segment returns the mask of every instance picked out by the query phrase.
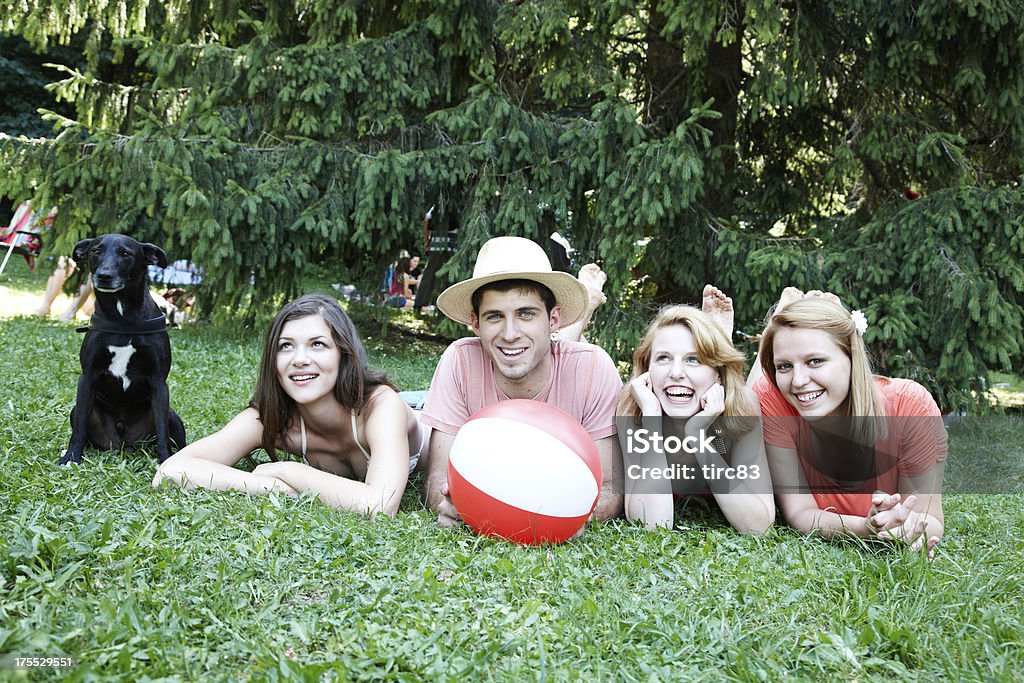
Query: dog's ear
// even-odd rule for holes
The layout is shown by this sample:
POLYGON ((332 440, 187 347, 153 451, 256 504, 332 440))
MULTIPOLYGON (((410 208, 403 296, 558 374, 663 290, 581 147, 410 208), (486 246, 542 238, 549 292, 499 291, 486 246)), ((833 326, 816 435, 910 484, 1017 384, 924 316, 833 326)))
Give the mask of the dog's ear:
POLYGON ((166 268, 168 264, 168 260, 164 251, 159 247, 150 243, 141 243, 147 265, 156 265, 162 268, 166 268))
POLYGON ((87 253, 90 246, 94 239, 84 239, 78 242, 73 249, 72 257, 78 263, 80 267, 85 267, 87 260, 87 253))

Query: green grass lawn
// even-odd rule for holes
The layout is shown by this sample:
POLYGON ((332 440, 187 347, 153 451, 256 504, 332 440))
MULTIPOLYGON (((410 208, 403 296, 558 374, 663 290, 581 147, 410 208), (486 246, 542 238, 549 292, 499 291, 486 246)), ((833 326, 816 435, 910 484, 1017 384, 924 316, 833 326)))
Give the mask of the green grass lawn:
MULTIPOLYGON (((935 562, 878 545, 804 538, 781 526, 764 538, 740 537, 714 512, 692 503, 675 531, 649 532, 622 521, 595 526, 579 540, 559 547, 528 548, 476 537, 466 529, 440 530, 418 500, 420 480, 415 478, 395 519, 368 520, 326 508, 313 500, 151 488, 156 463, 152 455, 88 452, 85 465, 66 469, 55 464, 70 435, 67 417, 74 400, 80 338, 71 325, 18 317, 0 322, 0 568, 0 656, 73 655, 78 665, 58 674, 71 680, 373 680, 386 679, 609 680, 1017 680, 1024 669, 1024 539, 1024 495, 949 495, 945 501, 947 532, 935 562)), ((245 405, 251 392, 260 332, 216 327, 171 331, 175 360, 170 379, 172 401, 193 440, 218 428, 245 405)), ((1002 421, 997 439, 978 434, 972 422, 951 430, 950 475, 969 479, 989 462, 1000 463, 1000 490, 1022 490, 1006 480, 1019 472, 1024 428, 1002 421)), ((403 388, 425 388, 442 347, 396 335, 379 340, 379 328, 365 330, 373 362, 389 371, 403 388)), ((19 678, 25 673, 0 670, 0 678, 19 678)))

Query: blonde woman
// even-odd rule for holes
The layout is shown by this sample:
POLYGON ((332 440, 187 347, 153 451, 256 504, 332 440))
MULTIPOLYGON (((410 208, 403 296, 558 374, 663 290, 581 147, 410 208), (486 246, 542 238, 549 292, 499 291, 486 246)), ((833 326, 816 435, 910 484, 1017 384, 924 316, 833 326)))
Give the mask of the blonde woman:
POLYGON ((873 376, 862 336, 867 323, 860 311, 849 312, 834 295, 787 289, 767 324, 759 349, 761 378, 752 377, 763 415, 766 447, 780 508, 787 522, 800 532, 877 538, 905 544, 932 555, 944 532, 941 484, 947 449, 946 434, 938 407, 928 391, 914 381, 873 376))
MULTIPOLYGON (((619 432, 626 469, 626 518, 643 521, 648 528, 674 526, 674 496, 696 493, 710 494, 734 529, 744 533, 763 533, 774 523, 775 511, 770 475, 764 449, 756 399, 744 383, 744 356, 733 347, 726 333, 710 314, 689 306, 671 306, 662 310, 651 323, 634 354, 633 377, 622 392, 617 414, 635 419, 626 422, 633 426, 619 432), (696 447, 670 450, 671 437, 696 447), (664 447, 659 450, 652 447, 652 432, 657 432, 664 447)), ((711 295, 716 306, 727 299, 716 289, 705 290, 705 308, 711 295)))

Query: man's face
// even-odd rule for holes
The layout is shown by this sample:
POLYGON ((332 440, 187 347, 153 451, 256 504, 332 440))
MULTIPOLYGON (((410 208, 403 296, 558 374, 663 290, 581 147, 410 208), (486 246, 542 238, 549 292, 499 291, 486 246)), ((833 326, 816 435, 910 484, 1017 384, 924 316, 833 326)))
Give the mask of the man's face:
POLYGON ((546 383, 551 363, 551 334, 558 329, 560 310, 558 306, 554 307, 549 315, 541 298, 536 294, 515 290, 500 292, 488 290, 482 296, 479 307, 479 314, 471 314, 471 324, 474 331, 481 339, 482 347, 492 361, 497 374, 513 383, 530 384, 542 380, 546 383))

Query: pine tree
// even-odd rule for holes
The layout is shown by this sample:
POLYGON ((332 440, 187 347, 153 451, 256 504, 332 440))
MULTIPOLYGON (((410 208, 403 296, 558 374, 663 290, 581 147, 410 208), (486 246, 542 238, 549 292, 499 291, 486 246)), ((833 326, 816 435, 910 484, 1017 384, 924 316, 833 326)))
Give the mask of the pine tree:
POLYGON ((872 319, 868 338, 885 371, 919 376, 950 405, 963 400, 970 381, 994 368, 1021 370, 1020 179, 1024 147, 1024 13, 1010 0, 902 3, 889 0, 670 0, 636 3, 619 0, 343 2, 137 2, 8 0, 0 3, 1 29, 19 33, 40 47, 87 34, 88 68, 70 69, 57 91, 76 105, 76 119, 56 118, 60 133, 54 141, 0 137, 0 193, 14 197, 31 184, 39 202, 61 205, 60 251, 94 231, 125 230, 207 266, 216 305, 265 304, 295 292, 307 264, 341 262, 375 272, 400 248, 418 244, 420 218, 431 204, 460 225, 460 251, 447 266, 454 278, 468 274, 478 245, 494 234, 517 234, 543 240, 553 228, 569 235, 585 258, 602 258, 619 304, 602 309, 596 338, 619 358, 628 358, 651 308, 665 301, 695 302, 703 283, 712 280, 734 295, 742 328, 754 329, 782 286, 830 287, 872 319), (107 50, 123 65, 100 74, 98 59, 107 50))

